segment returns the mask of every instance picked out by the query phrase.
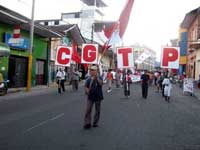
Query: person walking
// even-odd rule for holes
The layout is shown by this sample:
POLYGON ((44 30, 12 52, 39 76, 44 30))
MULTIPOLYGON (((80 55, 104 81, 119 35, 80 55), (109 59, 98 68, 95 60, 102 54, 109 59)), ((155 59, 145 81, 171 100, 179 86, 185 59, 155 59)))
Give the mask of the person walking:
POLYGON ((164 79, 162 85, 163 83, 164 89, 164 96, 166 101, 169 102, 170 102, 170 98, 172 86, 170 79, 167 77, 167 74, 164 79))
POLYGON ((120 86, 120 70, 117 70, 116 74, 115 74, 116 88, 119 88, 120 86))
POLYGON ((61 88, 63 91, 64 92, 65 92, 65 88, 64 84, 65 80, 65 74, 64 69, 63 71, 60 67, 56 74, 56 79, 58 86, 58 93, 61 93, 61 88))
POLYGON ((73 71, 72 80, 72 87, 73 91, 77 91, 78 90, 79 80, 79 72, 77 68, 73 71))
POLYGON ((110 69, 108 73, 107 73, 108 87, 107 93, 108 91, 108 93, 112 91, 111 88, 112 87, 113 75, 110 69))
POLYGON ((93 121, 93 127, 98 127, 98 124, 100 117, 101 102, 103 99, 103 93, 102 89, 103 81, 101 76, 97 75, 97 66, 91 66, 90 71, 90 75, 91 75, 86 81, 85 85, 85 89, 87 96, 87 103, 85 115, 84 120, 84 129, 89 129, 91 128, 91 124, 92 120, 91 117, 93 105, 95 104, 95 113, 93 121))
POLYGON ((146 69, 142 75, 141 74, 141 79, 142 93, 142 97, 146 99, 148 95, 148 86, 149 78, 150 78, 146 71, 146 69))
POLYGON ((124 88, 124 93, 125 97, 130 98, 130 85, 132 82, 130 75, 130 71, 127 71, 127 75, 126 73, 126 69, 125 71, 124 69, 123 80, 124 84, 123 82, 124 88))

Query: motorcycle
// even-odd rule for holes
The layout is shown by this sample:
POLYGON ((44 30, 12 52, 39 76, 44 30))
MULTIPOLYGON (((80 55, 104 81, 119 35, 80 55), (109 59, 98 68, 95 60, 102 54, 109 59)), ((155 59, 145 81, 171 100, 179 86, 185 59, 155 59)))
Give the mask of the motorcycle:
POLYGON ((8 84, 9 80, 1 82, 0 83, 0 96, 6 95, 8 90, 8 84))

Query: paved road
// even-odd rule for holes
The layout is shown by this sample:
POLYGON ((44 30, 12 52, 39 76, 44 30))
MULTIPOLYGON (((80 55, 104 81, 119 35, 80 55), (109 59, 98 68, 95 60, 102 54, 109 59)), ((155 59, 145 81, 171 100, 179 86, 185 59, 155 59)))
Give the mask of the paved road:
POLYGON ((105 93, 105 99, 102 104, 102 109, 100 127, 89 130, 83 130, 82 126, 85 107, 85 96, 82 88, 77 92, 67 91, 63 94, 59 95, 53 90, 46 92, 42 92, 42 94, 29 97, 24 97, 0 101, 0 150, 200 150, 200 101, 193 97, 187 96, 183 96, 180 90, 176 87, 173 88, 173 93, 170 104, 164 101, 160 93, 156 93, 153 88, 150 87, 148 99, 142 99, 140 85, 134 84, 131 88, 131 99, 125 99, 121 89, 115 89, 110 93, 105 93))

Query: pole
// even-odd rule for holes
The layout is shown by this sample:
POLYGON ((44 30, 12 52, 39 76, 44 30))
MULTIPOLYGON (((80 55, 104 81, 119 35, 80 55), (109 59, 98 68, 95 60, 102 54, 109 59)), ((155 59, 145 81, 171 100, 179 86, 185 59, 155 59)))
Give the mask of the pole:
POLYGON ((30 46, 28 60, 28 73, 27 82, 27 86, 26 90, 29 91, 31 90, 32 72, 32 58, 33 42, 34 26, 34 14, 35 4, 35 0, 32 0, 32 9, 31 16, 30 31, 30 46))

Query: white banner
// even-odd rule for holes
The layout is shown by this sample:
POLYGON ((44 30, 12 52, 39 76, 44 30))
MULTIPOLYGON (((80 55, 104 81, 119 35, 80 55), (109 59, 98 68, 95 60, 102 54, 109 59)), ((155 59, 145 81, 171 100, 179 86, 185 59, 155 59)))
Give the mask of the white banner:
POLYGON ((190 78, 186 78, 184 79, 183 88, 183 92, 188 92, 193 93, 194 89, 194 79, 190 78))
POLYGON ((98 45, 96 44, 84 44, 83 43, 82 48, 81 63, 86 64, 98 64, 98 45))
POLYGON ((148 51, 144 51, 136 60, 135 62, 138 63, 143 63, 146 59, 150 57, 151 55, 148 51))
POLYGON ((178 47, 163 47, 162 49, 161 64, 161 68, 176 69, 180 68, 179 67, 180 50, 180 48, 178 47))
POLYGON ((133 68, 134 66, 133 51, 134 50, 130 47, 121 47, 117 48, 117 66, 119 69, 126 68, 133 68))
POLYGON ((67 65, 69 68, 70 64, 70 63, 72 55, 72 49, 71 47, 63 46, 58 46, 57 49, 57 53, 56 58, 55 65, 64 66, 66 67, 67 65))

